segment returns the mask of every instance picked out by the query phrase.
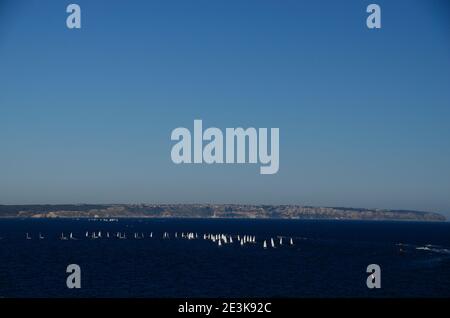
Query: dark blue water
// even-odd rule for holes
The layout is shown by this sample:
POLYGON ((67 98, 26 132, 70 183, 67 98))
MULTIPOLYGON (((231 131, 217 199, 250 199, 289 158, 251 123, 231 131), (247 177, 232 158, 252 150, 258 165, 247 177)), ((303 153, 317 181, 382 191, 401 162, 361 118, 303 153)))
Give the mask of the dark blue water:
POLYGON ((450 297, 450 223, 444 223, 272 220, 162 219, 126 219, 110 222, 79 220, 16 220, 0 220, 0 297, 450 297), (203 233, 247 234, 256 236, 257 243, 241 246, 236 242, 219 247, 209 240, 203 240, 203 233), (381 265, 381 289, 369 290, 366 286, 366 266, 373 263, 381 265), (82 288, 69 290, 66 286, 66 266, 73 263, 80 265, 82 288), (284 245, 266 249, 262 248, 262 241, 279 235, 294 238, 295 246, 284 245), (113 238, 85 239, 85 231, 120 232, 127 232, 127 240, 113 238), (190 240, 173 238, 174 232, 197 232, 200 239, 190 240), (60 240, 61 233, 73 232, 77 240, 60 240), (145 233, 146 239, 133 239, 133 232, 145 233), (162 240, 163 232, 170 232, 171 239, 162 240), (25 240, 25 232, 30 233, 32 240, 25 240), (46 239, 36 239, 40 231, 46 239), (153 231, 153 238, 148 237, 153 231))

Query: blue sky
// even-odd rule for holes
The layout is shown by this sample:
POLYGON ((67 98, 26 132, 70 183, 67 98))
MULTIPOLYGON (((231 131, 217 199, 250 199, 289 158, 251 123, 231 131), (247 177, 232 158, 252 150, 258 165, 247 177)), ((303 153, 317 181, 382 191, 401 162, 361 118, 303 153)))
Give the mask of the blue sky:
POLYGON ((82 8, 82 30, 69 30, 65 26, 67 1, 0 1, 0 204, 34 203, 189 202, 246 203, 290 203, 314 205, 395 208, 450 212, 450 10, 447 1, 376 1, 382 8, 382 30, 370 30, 365 26, 366 6, 375 1, 232 1, 76 1, 82 8), (280 127, 280 171, 274 175, 259 175, 259 165, 174 165, 170 158, 170 132, 180 125, 192 129, 194 119, 202 119, 204 127, 280 127))

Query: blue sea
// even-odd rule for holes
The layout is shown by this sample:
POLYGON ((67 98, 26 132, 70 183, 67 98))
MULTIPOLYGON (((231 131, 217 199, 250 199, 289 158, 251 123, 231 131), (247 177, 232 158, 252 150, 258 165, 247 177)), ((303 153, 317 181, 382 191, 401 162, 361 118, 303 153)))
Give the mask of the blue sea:
POLYGON ((79 219, 0 219, 0 297, 148 297, 153 298, 196 297, 450 297, 450 223, 287 220, 195 219, 121 219, 110 221, 79 219), (81 269, 81 289, 68 289, 66 285, 66 266, 77 263, 81 269), (381 268, 381 289, 369 289, 366 285, 368 264, 378 264, 381 268), (223 234, 234 237, 234 242, 221 245, 204 238, 204 234, 223 234), (241 245, 236 236, 254 236, 257 242, 241 245), (71 231, 76 239, 60 240, 61 234, 68 236, 71 231), (193 239, 181 238, 182 233, 196 233, 193 239), (91 232, 101 232, 101 238, 91 239, 91 232), (126 235, 126 240, 115 237, 117 231, 126 235), (271 237, 275 243, 275 249, 270 246, 271 237), (283 237, 283 245, 279 245, 279 237, 283 237), (264 240, 270 245, 263 249, 264 240), (39 240, 39 232, 45 238, 39 240), (294 245, 288 244, 291 237, 294 245), (169 238, 163 238, 165 232, 169 238))

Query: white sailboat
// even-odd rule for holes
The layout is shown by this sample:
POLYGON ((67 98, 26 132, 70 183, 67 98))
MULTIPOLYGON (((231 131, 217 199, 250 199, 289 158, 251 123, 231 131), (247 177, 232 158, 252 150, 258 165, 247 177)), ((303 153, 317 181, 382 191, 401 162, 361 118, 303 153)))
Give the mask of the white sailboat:
POLYGON ((32 239, 28 232, 26 234, 26 238, 27 240, 31 240, 32 239))
POLYGON ((265 239, 263 243, 263 248, 266 249, 267 248, 267 244, 265 239))
POLYGON ((284 238, 280 237, 279 244, 280 246, 283 245, 283 239, 284 238))
POLYGON ((275 248, 275 244, 273 238, 271 238, 271 247, 274 248, 275 248))
POLYGON ((294 245, 293 239, 291 237, 290 240, 290 245, 294 245))
POLYGON ((64 236, 64 233, 61 233, 60 241, 61 240, 67 240, 67 237, 64 236))
POLYGON ((44 239, 44 237, 39 231, 39 239, 42 239, 40 240, 44 239))

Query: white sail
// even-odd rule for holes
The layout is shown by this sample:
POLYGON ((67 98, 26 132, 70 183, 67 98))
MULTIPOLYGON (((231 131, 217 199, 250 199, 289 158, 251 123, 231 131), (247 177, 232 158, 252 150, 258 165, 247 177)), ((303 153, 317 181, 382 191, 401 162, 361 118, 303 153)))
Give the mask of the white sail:
POLYGON ((265 239, 263 243, 263 248, 267 248, 267 244, 265 239))
POLYGON ((293 240, 294 239, 290 238, 290 245, 294 245, 293 240))
POLYGON ((274 248, 275 246, 273 238, 271 238, 271 247, 274 248))
POLYGON ((282 245, 283 245, 283 239, 281 236, 280 239, 279 244, 282 245))

